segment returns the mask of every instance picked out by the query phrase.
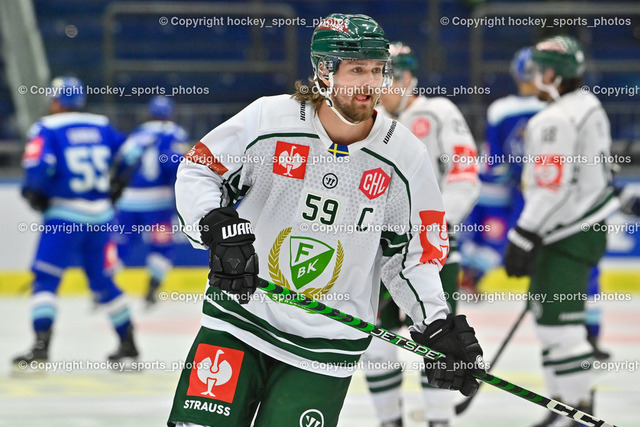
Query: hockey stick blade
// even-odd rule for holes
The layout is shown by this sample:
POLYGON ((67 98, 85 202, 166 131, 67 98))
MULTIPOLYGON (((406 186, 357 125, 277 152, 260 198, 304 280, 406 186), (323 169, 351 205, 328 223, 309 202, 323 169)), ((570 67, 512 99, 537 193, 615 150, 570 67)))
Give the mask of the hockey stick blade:
MULTIPOLYGON (((525 307, 503 341, 496 354, 494 358, 490 363, 487 372, 491 371, 499 359, 506 346, 511 339, 518 327, 528 311, 527 307, 525 307)), ((455 413, 460 414, 464 412, 469 406, 473 400, 478 394, 479 390, 476 393, 466 398, 461 402, 455 406, 455 413)))
MULTIPOLYGON (((432 360, 436 360, 445 357, 443 354, 385 329, 333 308, 306 296, 260 278, 258 288, 272 295, 281 302, 294 305, 325 316, 372 336, 381 339, 410 352, 432 360)), ((528 390, 488 373, 474 376, 486 383, 545 408, 553 412, 579 422, 589 427, 616 427, 616 426, 557 401, 548 398, 528 390)))

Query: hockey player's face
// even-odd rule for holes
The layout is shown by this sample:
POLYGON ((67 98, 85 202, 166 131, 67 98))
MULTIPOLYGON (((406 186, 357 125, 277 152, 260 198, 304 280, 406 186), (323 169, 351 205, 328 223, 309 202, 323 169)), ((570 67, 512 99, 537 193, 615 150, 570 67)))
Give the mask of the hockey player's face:
POLYGON ((399 110, 403 97, 409 91, 412 77, 411 73, 409 71, 405 71, 401 75, 394 78, 392 87, 384 90, 380 98, 380 101, 383 107, 391 114, 399 114, 398 108, 399 110))
POLYGON ((372 60, 348 60, 341 62, 337 72, 334 75, 334 88, 332 97, 336 108, 348 119, 354 122, 360 122, 368 119, 372 116, 375 104, 379 96, 383 81, 383 74, 384 62, 372 60))

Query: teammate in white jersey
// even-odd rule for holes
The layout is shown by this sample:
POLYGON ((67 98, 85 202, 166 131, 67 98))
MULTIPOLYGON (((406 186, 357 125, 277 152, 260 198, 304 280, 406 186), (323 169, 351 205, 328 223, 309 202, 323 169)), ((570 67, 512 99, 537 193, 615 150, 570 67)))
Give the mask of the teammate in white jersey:
MULTIPOLYGON (((417 59, 409 47, 399 42, 390 44, 390 52, 393 63, 394 81, 392 88, 382 94, 380 112, 389 115, 412 131, 426 147, 432 162, 438 184, 441 189, 448 225, 458 226, 472 209, 480 191, 475 143, 464 118, 459 110, 449 99, 442 97, 429 98, 417 95, 417 59)), ((373 341, 364 356, 365 360, 375 362, 365 366, 367 381, 379 419, 383 427, 402 426, 401 394, 402 370, 398 368, 397 348, 391 344, 373 341), (386 362, 387 369, 371 369, 375 366, 382 366, 377 362, 386 362)), ((435 389, 428 384, 427 378, 423 376, 422 387, 427 419, 431 427, 448 426, 454 415, 454 394, 445 390, 435 389)), ((456 304, 455 293, 458 289, 458 276, 459 254, 456 249, 452 228, 449 228, 450 252, 445 265, 439 273, 450 310, 455 314, 456 304)), ((400 311, 387 294, 383 292, 380 307, 380 325, 387 329, 397 329, 402 323, 400 311)))
MULTIPOLYGON (((549 101, 549 105, 529 121, 525 134, 525 154, 529 160, 524 163, 522 177, 525 205, 515 227, 509 231, 505 262, 506 273, 511 276, 531 276, 529 294, 530 308, 536 319, 536 332, 543 345, 542 358, 546 385, 551 395, 585 412, 592 413, 592 403, 590 399, 592 348, 588 342, 584 325, 586 293, 591 269, 605 253, 606 237, 603 225, 606 217, 618 207, 612 188, 610 165, 606 163, 611 143, 609 119, 594 94, 581 92, 584 54, 577 41, 567 36, 556 36, 542 41, 535 46, 532 56, 536 68, 534 81, 539 90, 539 97, 549 101)), ((538 426, 576 426, 580 424, 551 413, 538 426)))
POLYGON ((178 172, 176 187, 177 206, 185 231, 196 247, 210 250, 210 271, 201 328, 192 347, 176 391, 168 425, 191 423, 212 426, 247 426, 251 424, 269 426, 336 425, 353 371, 371 339, 343 324, 272 299, 258 289, 258 272, 273 282, 326 302, 334 307, 373 323, 377 312, 379 284, 383 282, 401 308, 413 319, 412 338, 446 354, 445 363, 428 364, 428 374, 432 384, 469 395, 478 388, 472 372, 481 373, 474 361, 483 353, 465 316, 453 316, 441 298, 442 288, 438 275, 449 251, 442 200, 427 149, 403 125, 375 113, 374 107, 381 89, 390 83, 388 40, 379 25, 368 16, 333 14, 322 21, 312 34, 311 51, 315 87, 298 83, 296 94, 261 98, 205 136, 187 155, 178 172))

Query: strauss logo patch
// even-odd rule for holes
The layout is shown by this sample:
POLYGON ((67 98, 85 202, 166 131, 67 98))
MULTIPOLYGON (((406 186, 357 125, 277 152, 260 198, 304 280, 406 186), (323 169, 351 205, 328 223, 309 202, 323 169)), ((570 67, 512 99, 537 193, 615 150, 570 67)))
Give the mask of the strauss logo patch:
POLYGON ((244 351, 200 343, 195 354, 191 371, 187 395, 193 396, 204 397, 222 401, 232 403, 235 393, 244 354, 244 351))

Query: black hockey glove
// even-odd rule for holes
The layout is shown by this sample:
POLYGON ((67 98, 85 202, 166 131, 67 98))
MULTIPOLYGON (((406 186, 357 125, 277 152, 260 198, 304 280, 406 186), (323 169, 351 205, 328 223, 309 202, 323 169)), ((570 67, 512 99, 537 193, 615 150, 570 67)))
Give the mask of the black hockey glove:
POLYGON ((116 176, 110 176, 110 199, 114 205, 120 198, 129 182, 129 177, 122 175, 116 176))
POLYGON ((525 230, 517 226, 508 232, 507 237, 509 242, 506 249, 504 262, 507 275, 517 277, 533 275, 537 251, 543 240, 535 233, 525 230))
POLYGON ((439 388, 459 391, 466 396, 472 396, 477 390, 479 385, 473 374, 479 375, 485 372, 483 356, 483 352, 476 338, 474 329, 470 326, 465 316, 449 314, 446 319, 437 320, 428 325, 423 333, 416 331, 411 331, 411 335, 414 341, 444 354, 446 358, 435 360, 425 359, 425 370, 429 384, 439 388))
POLYGON ((633 187, 627 187, 621 190, 618 196, 620 200, 620 212, 626 215, 633 216, 640 216, 640 189, 633 187))
POLYGON ((211 285, 230 293, 240 295, 240 304, 249 303, 249 298, 256 290, 259 270, 258 257, 252 244, 256 240, 249 221, 240 218, 235 210, 229 206, 211 211, 200 220, 202 242, 210 248, 209 255, 209 262, 210 270, 208 278, 211 285))
POLYGON ((33 209, 37 211, 42 212, 46 210, 49 206, 49 198, 45 195, 39 192, 25 188, 23 188, 21 193, 31 207, 33 209))

